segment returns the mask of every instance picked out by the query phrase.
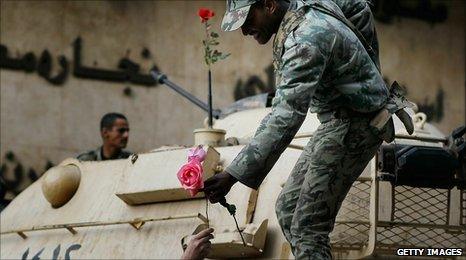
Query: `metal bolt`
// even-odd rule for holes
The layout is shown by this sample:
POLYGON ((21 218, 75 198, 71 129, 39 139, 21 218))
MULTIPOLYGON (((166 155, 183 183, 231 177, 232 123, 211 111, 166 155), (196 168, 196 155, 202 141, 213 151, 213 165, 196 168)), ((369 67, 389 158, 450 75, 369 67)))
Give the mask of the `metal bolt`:
POLYGON ((137 154, 133 154, 131 158, 132 165, 133 164, 134 164, 138 158, 138 155, 137 154))

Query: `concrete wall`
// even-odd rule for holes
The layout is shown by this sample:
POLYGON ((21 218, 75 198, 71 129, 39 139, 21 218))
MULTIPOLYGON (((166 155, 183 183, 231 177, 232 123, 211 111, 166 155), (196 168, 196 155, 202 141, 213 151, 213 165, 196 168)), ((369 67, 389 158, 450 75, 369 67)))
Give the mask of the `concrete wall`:
MULTIPOLYGON (((219 26, 225 5, 223 1, 95 1, 57 2, 1 1, 1 43, 7 46, 13 57, 32 51, 38 56, 47 48, 53 56, 54 68, 57 63, 56 57, 63 54, 71 61, 73 57, 72 42, 80 35, 83 41, 82 61, 86 65, 115 69, 120 58, 127 56, 142 66, 145 72, 154 63, 174 81, 205 101, 207 97, 207 70, 203 62, 202 40, 203 28, 197 16, 198 7, 210 7, 217 13, 213 20, 215 30, 219 33, 219 26), (149 49, 153 56, 148 60, 142 59, 140 53, 143 48, 149 49)), ((48 160, 54 163, 100 145, 99 120, 106 112, 115 111, 125 113, 129 119, 131 131, 128 149, 141 152, 166 144, 193 144, 192 129, 201 127, 206 114, 165 86, 149 88, 127 83, 114 83, 76 78, 70 74, 64 85, 60 87, 53 86, 35 73, 29 73, 1 69, 1 117, 0 158, 4 164, 6 151, 11 151, 17 156, 10 164, 8 173, 21 162, 25 173, 30 168, 41 174, 48 160), (128 86, 134 94, 130 98, 122 93, 128 86)), ((408 97, 434 112, 439 128, 446 133, 464 122, 465 114, 465 4, 461 1, 447 2, 450 13, 446 22, 433 25, 423 21, 408 19, 397 19, 391 24, 378 24, 382 64, 385 75, 389 80, 397 80, 408 88, 408 97)), ((223 107, 235 100, 233 94, 238 80, 246 81, 250 76, 257 75, 267 84, 267 75, 265 70, 271 63, 271 44, 259 47, 253 39, 245 39, 238 30, 233 33, 220 33, 220 49, 233 54, 226 60, 220 62, 213 67, 214 106, 223 107)))
POLYGON ((388 24, 377 23, 377 27, 380 45, 380 56, 384 76, 391 81, 396 80, 407 88, 408 97, 419 105, 421 111, 426 112, 430 117, 431 122, 446 134, 450 133, 455 127, 465 123, 465 84, 466 80, 465 55, 465 25, 466 5, 464 1, 454 1, 442 1, 447 7, 448 18, 445 22, 432 24, 425 21, 413 19, 399 18, 388 24))
MULTIPOLYGON (((116 69, 118 61, 130 51, 129 58, 143 66, 143 71, 147 72, 154 62, 173 81, 203 100, 207 100, 207 69, 204 63, 202 44, 204 29, 197 14, 198 8, 204 6, 213 8, 217 14, 213 22, 218 33, 224 1, 172 1, 112 2, 108 1, 50 2, 1 1, 1 43, 7 46, 14 57, 32 50, 38 57, 44 49, 48 49, 54 58, 54 68, 57 63, 56 57, 64 53, 70 62, 73 58, 72 42, 80 35, 83 41, 82 63, 91 67, 95 62, 99 68, 116 69), (142 60, 140 53, 144 47, 152 51, 151 61, 142 60)), ((150 88, 129 84, 80 79, 71 75, 62 87, 53 86, 35 73, 27 74, 23 72, 1 69, 1 157, 4 162, 6 151, 13 151, 25 170, 32 166, 37 172, 42 172, 48 159, 56 164, 67 157, 74 156, 86 150, 93 149, 100 145, 99 121, 103 114, 112 111, 122 112, 128 117, 131 129, 128 150, 142 152, 167 144, 193 144, 192 130, 202 126, 206 114, 165 86, 150 88), (133 91, 132 97, 125 96, 122 91, 129 86, 133 91)), ((213 66, 214 107, 223 107, 233 102, 233 88, 236 80, 254 74, 270 63, 270 47, 258 48, 253 40, 241 40, 240 33, 226 34, 221 33, 221 49, 232 53, 232 57, 213 66)), ((17 163, 8 168, 13 169, 17 163)))

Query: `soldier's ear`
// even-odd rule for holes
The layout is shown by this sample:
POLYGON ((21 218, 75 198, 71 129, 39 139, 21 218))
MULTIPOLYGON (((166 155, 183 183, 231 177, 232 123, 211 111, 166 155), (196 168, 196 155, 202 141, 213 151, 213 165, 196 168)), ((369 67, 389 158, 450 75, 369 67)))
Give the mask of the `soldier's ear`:
POLYGON ((275 0, 265 0, 264 3, 264 7, 267 13, 269 14, 273 14, 277 8, 277 1, 275 0))
POLYGON ((109 129, 108 129, 104 127, 104 128, 101 129, 101 135, 102 139, 103 139, 105 140, 108 136, 109 129))

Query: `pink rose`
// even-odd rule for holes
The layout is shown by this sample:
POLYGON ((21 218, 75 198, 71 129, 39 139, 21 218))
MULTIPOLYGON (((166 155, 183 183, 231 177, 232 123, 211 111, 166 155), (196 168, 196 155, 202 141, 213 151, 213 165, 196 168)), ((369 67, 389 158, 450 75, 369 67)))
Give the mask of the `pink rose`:
POLYGON ((183 165, 179 171, 178 170, 177 176, 181 184, 184 189, 188 190, 191 196, 195 196, 198 192, 198 191, 204 187, 203 178, 203 171, 202 167, 200 163, 201 162, 196 159, 190 160, 187 164, 183 165))
POLYGON ((205 161, 204 160, 206 156, 206 153, 202 147, 201 145, 198 146, 194 148, 191 148, 188 152, 188 162, 193 161, 191 160, 196 160, 199 162, 205 161))

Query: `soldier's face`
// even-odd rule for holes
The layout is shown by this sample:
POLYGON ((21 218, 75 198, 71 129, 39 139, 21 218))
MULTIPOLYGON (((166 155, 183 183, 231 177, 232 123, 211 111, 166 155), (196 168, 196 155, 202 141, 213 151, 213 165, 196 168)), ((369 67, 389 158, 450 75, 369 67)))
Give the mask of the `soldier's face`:
POLYGON ((276 9, 276 1, 266 1, 262 3, 259 2, 252 5, 249 11, 248 16, 241 28, 244 36, 250 35, 253 36, 256 41, 260 44, 266 44, 271 38, 273 34, 277 32, 280 21, 277 21, 276 17, 274 13, 276 9))
POLYGON ((105 129, 102 131, 102 135, 106 144, 110 146, 115 147, 122 149, 125 148, 128 142, 129 134, 129 125, 127 121, 123 119, 119 118, 115 120, 111 129, 105 129))

